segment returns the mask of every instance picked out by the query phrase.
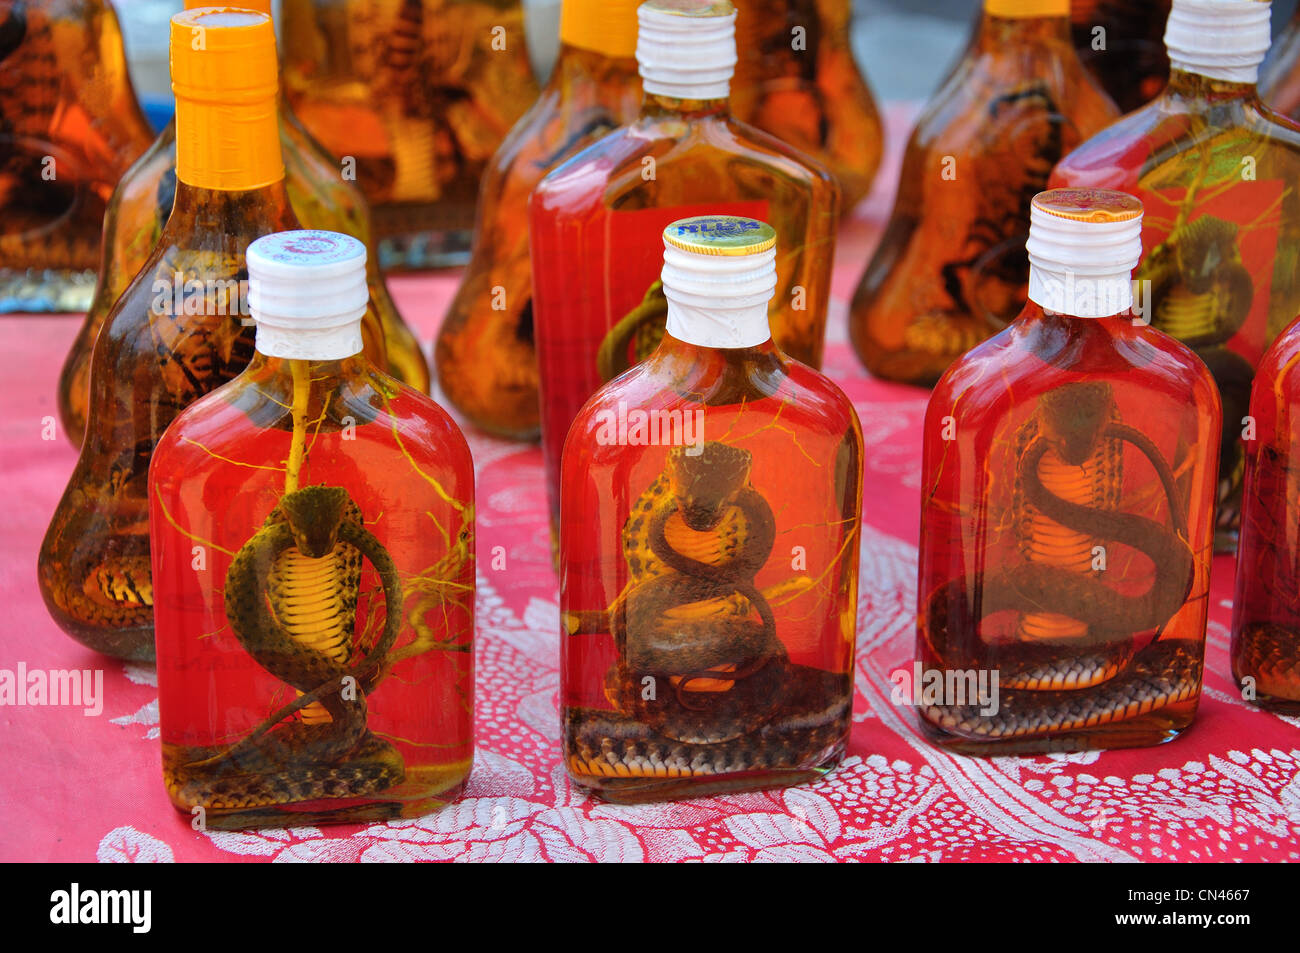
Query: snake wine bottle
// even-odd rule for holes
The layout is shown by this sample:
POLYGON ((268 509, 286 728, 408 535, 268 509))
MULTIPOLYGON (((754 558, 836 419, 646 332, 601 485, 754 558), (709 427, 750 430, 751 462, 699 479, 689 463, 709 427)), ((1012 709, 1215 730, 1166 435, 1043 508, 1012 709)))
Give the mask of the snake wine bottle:
POLYGON ((616 128, 636 118, 642 93, 635 58, 637 0, 567 0, 562 5, 560 53, 553 73, 537 102, 512 130, 494 156, 483 176, 471 259, 439 331, 435 356, 439 384, 448 401, 475 425, 489 432, 515 439, 535 439, 540 427, 528 226, 528 198, 535 186, 551 169, 616 128))
POLYGON ((636 121, 617 130, 555 169, 539 184, 530 201, 533 301, 542 405, 542 436, 553 522, 558 516, 560 456, 566 431, 584 402, 603 384, 652 353, 664 331, 667 302, 659 279, 661 231, 674 220, 701 214, 732 214, 769 221, 785 241, 777 266, 778 286, 768 308, 774 344, 789 356, 817 368, 821 363, 838 207, 838 187, 832 175, 813 160, 760 131, 732 119, 728 109, 729 84, 736 57, 734 33, 735 11, 729 0, 651 0, 638 8, 637 56, 644 89, 642 112, 636 121))
POLYGON ((1254 381, 1250 411, 1239 434, 1246 446, 1244 495, 1233 614, 1231 650, 1232 670, 1246 697, 1260 705, 1290 714, 1300 714, 1300 539, 1296 530, 1300 525, 1300 322, 1294 323, 1276 340, 1262 359, 1254 381))
MULTIPOLYGON (((64 364, 59 383, 59 412, 66 436, 79 447, 85 431, 90 363, 95 341, 110 309, 147 260, 172 209, 176 187, 176 131, 174 118, 140 159, 126 171, 115 189, 106 214, 99 279, 90 307, 64 364)), ((279 97, 280 142, 285 165, 285 181, 292 207, 304 227, 342 231, 369 242, 369 211, 359 190, 344 179, 340 165, 311 138, 279 97)), ((390 374, 418 389, 429 391, 429 369, 418 343, 393 304, 373 254, 368 259, 371 299, 366 332, 376 359, 381 339, 390 374)), ((242 7, 270 14, 270 0, 244 0, 242 7)), ((201 0, 186 0, 187 8, 212 5, 201 0)))
POLYGON ((235 377, 250 362, 254 331, 246 302, 245 248, 260 235, 299 227, 286 191, 276 115, 277 74, 273 26, 265 14, 232 8, 202 8, 178 13, 171 21, 172 83, 177 102, 177 183, 174 207, 150 257, 109 313, 95 345, 90 368, 88 418, 79 460, 49 525, 39 556, 38 581, 48 609, 65 632, 100 652, 135 659, 153 658, 152 589, 149 566, 146 483, 150 454, 166 426, 190 403, 235 377))
POLYGON ((1239 429, 1247 412, 1254 369, 1270 343, 1300 310, 1300 126, 1272 112, 1259 99, 1255 83, 1259 65, 1270 45, 1269 3, 1252 0, 1175 0, 1165 34, 1172 65, 1169 85, 1155 101, 1119 121, 1063 159, 1051 178, 1053 185, 1120 189, 1138 196, 1145 207, 1144 254, 1138 272, 1153 325, 1191 346, 1210 368, 1219 387, 1227 424, 1221 440, 1215 543, 1222 552, 1236 548, 1244 459, 1239 429))
POLYGON ((336 232, 296 231, 263 237, 247 249, 257 350, 243 374, 178 415, 160 441, 148 476, 164 782, 175 807, 189 814, 201 808, 208 827, 279 826, 379 819, 424 814, 458 795, 472 761, 474 553, 473 470, 468 448, 451 418, 431 399, 383 374, 359 352, 367 292, 364 244, 336 232))
POLYGON ((13 0, 0 4, 0 311, 85 311, 89 304, 98 265, 101 227, 109 197, 119 176, 148 146, 153 134, 138 104, 129 76, 119 24, 109 0, 13 0))
POLYGON ((663 288, 668 304, 666 331, 652 356, 598 391, 575 418, 563 451, 560 545, 564 757, 574 782, 614 801, 652 800, 800 783, 831 770, 845 753, 851 721, 864 440, 847 397, 820 373, 787 357, 772 340, 766 314, 776 285, 777 233, 766 223, 733 216, 703 216, 672 223, 664 232, 663 288))
POLYGON ((925 734, 939 744, 972 754, 999 754, 1139 746, 1171 739, 1190 724, 1199 701, 1205 640, 1220 406, 1210 373, 1186 346, 1133 316, 1131 274, 1141 252, 1142 205, 1130 195, 1102 190, 1056 190, 1037 195, 1031 210, 1029 302, 1013 325, 954 363, 937 385, 928 407, 923 438, 921 543, 919 556, 917 676, 895 685, 895 700, 917 705, 925 734))

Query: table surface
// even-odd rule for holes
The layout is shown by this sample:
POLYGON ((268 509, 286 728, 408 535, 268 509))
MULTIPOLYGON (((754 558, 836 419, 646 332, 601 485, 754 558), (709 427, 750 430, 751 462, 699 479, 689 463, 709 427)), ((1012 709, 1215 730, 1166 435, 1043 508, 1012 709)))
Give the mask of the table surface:
MULTIPOLYGON (((46 419, 54 416, 57 373, 79 323, 77 316, 0 317, 0 346, 15 376, 0 424, 0 470, 9 504, 0 508, 0 600, 10 621, 0 629, 0 670, 103 670, 103 714, 90 718, 78 708, 0 706, 0 745, 8 769, 0 775, 0 859, 125 862, 211 860, 652 860, 1127 861, 1300 859, 1300 720, 1265 713, 1243 703, 1230 678, 1227 659, 1233 564, 1226 556, 1214 561, 1204 691, 1196 723, 1176 741, 1155 748, 1014 758, 971 759, 935 749, 920 738, 912 710, 890 703, 890 672, 911 666, 914 645, 921 430, 928 392, 869 379, 846 344, 846 303, 888 214, 908 110, 889 109, 890 146, 876 193, 844 224, 836 257, 825 372, 842 386, 858 408, 866 441, 864 511, 853 727, 848 755, 838 770, 811 784, 778 791, 639 806, 615 806, 587 797, 569 783, 559 759, 557 582, 551 565, 539 448, 504 442, 466 428, 478 471, 478 551, 505 546, 506 567, 495 571, 481 559, 478 574, 476 763, 464 798, 433 816, 376 824, 247 832, 197 832, 171 807, 161 783, 156 677, 151 667, 99 657, 66 637, 48 617, 37 590, 35 568, 38 545, 77 455, 62 436, 42 440, 46 419)), ((390 279, 397 305, 428 347, 456 284, 456 272, 390 279)))

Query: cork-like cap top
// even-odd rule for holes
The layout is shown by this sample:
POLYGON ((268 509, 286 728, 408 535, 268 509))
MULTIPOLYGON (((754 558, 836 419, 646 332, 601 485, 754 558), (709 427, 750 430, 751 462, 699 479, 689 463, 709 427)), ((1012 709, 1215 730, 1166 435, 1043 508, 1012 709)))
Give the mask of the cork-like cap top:
POLYGON ((689 252, 714 256, 746 256, 759 254, 773 248, 776 242, 776 231, 769 224, 753 219, 736 216, 697 216, 672 222, 665 230, 663 237, 667 245, 689 252))
POLYGON ((730 0, 647 0, 642 6, 646 9, 676 15, 696 17, 715 17, 728 16, 736 11, 730 0))
POLYGON ((1032 201, 1033 207, 1048 215, 1067 220, 1092 223, 1115 223, 1129 221, 1142 217, 1143 205, 1136 197, 1124 192, 1102 189, 1062 188, 1039 193, 1032 201))

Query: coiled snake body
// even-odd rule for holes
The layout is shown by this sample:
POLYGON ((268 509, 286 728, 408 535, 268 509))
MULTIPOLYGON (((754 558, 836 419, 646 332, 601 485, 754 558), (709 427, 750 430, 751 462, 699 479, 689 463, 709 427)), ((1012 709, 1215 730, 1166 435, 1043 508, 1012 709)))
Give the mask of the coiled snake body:
POLYGON ((766 596, 755 587, 754 577, 771 555, 776 527, 770 506, 749 482, 750 452, 711 441, 698 448, 673 448, 666 469, 634 504, 622 533, 623 552, 632 579, 608 611, 569 613, 565 620, 570 635, 612 632, 620 659, 607 675, 605 693, 617 711, 570 709, 565 716, 570 765, 578 775, 684 777, 776 768, 801 769, 821 763, 847 735, 851 693, 849 676, 791 664, 776 631, 776 622, 766 596))
POLYGON ((396 568, 384 547, 364 528, 361 511, 341 487, 308 486, 286 494, 253 537, 234 556, 225 579, 225 612, 237 640, 262 668, 302 694, 276 711, 238 743, 222 748, 190 750, 191 761, 166 767, 166 783, 175 801, 217 809, 247 808, 328 798, 359 797, 387 789, 404 780, 404 763, 398 751, 368 730, 366 697, 386 674, 386 664, 401 626, 402 591, 396 568), (372 646, 353 643, 362 558, 369 560, 381 579, 386 610, 384 629, 372 646))
POLYGON ((996 667, 1001 687, 998 712, 981 715, 979 704, 927 705, 921 709, 926 720, 952 733, 974 739, 1000 739, 1066 732, 1119 722, 1195 697, 1200 687, 1203 646, 1199 641, 1160 638, 1159 632, 1183 605, 1193 584, 1194 560, 1188 544, 1185 512, 1169 466, 1147 436, 1120 422, 1109 383, 1074 383, 1045 394, 1018 435, 1017 501, 1024 562, 971 578, 962 576, 938 589, 929 597, 920 629, 931 656, 943 670, 996 667), (1118 511, 1123 443, 1132 444, 1154 467, 1170 513, 1171 527, 1141 515, 1118 511), (1095 540, 1118 541, 1146 555, 1154 565, 1153 584, 1141 595, 1122 594, 1092 575, 1090 563, 1095 540), (1008 609, 1020 614, 1016 640, 998 647, 984 642, 979 633, 981 620, 1008 609), (1135 638, 1154 629, 1158 636, 1138 652, 1135 638), (1062 482, 1058 472, 1084 474, 1075 486, 1062 482), (1044 475, 1053 476, 1053 490, 1045 485, 1044 475))

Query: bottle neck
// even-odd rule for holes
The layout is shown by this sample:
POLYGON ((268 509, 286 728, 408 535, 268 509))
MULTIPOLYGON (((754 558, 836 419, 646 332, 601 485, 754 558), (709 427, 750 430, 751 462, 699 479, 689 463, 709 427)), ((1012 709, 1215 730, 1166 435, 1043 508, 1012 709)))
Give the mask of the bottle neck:
POLYGON ((1134 300, 1131 268, 1099 269, 1083 272, 1061 267, 1051 267, 1038 263, 1031 263, 1029 281, 1028 298, 1046 313, 1070 318, 1093 319, 1133 314, 1134 300))
POLYGON ((373 365, 360 353, 339 359, 317 360, 284 358, 266 354, 258 350, 254 355, 245 372, 246 377, 266 396, 283 404, 286 410, 293 405, 295 394, 299 401, 305 400, 309 409, 317 411, 347 382, 365 382, 373 371, 373 365))
POLYGON ((254 239, 270 232, 290 230, 300 227, 291 207, 284 179, 280 178, 260 187, 246 190, 209 189, 178 180, 173 207, 163 233, 169 236, 169 243, 181 247, 213 247, 224 246, 233 240, 242 247, 254 239))
POLYGON ((976 36, 975 47, 980 53, 1006 53, 1023 46, 1052 43, 1072 43, 1068 4, 1063 12, 1031 16, 1005 16, 1006 3, 986 2, 976 36))
POLYGON ((671 119, 690 120, 729 115, 729 98, 699 99, 682 99, 646 92, 643 97, 640 115, 642 119, 671 119))
POLYGON ((203 189, 234 191, 252 191, 283 179, 285 174, 279 135, 278 91, 273 95, 246 101, 225 102, 199 101, 177 95, 175 117, 177 150, 176 173, 178 181, 203 189))
POLYGON ((1247 102, 1258 99, 1257 84, 1253 81, 1233 81, 1206 75, 1191 69, 1172 67, 1164 96, 1196 103, 1221 103, 1235 101, 1247 102))
POLYGON ((557 82, 567 90, 585 89, 589 84, 597 88, 615 86, 622 88, 640 84, 635 56, 611 56, 598 51, 569 44, 562 42, 554 69, 552 85, 557 82))

